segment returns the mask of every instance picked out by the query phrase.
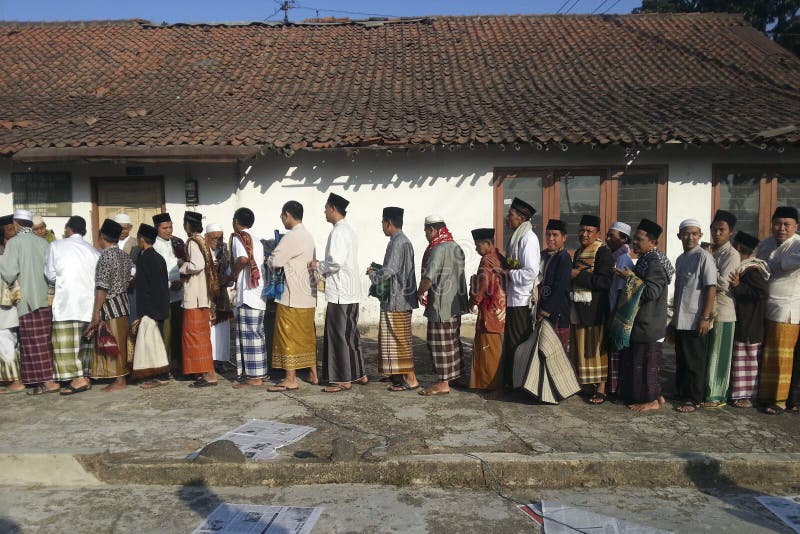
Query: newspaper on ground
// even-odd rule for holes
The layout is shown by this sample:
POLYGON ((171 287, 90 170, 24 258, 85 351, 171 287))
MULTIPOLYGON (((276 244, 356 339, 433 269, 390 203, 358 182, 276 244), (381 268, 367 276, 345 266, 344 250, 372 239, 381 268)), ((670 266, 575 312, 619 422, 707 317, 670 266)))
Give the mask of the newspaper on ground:
POLYGON ((544 522, 544 534, 553 534, 599 533, 606 534, 669 534, 669 531, 659 529, 642 525, 593 512, 588 510, 550 501, 541 501, 541 512, 544 522))
MULTIPOLYGON (((300 440, 316 428, 272 421, 252 420, 225 434, 211 441, 230 440, 239 448, 248 460, 262 461, 274 459, 277 455, 277 449, 300 440)), ((201 449, 186 456, 190 460, 194 460, 198 455, 201 449)))
POLYGON ((194 530, 192 534, 217 534, 221 533, 232 534, 309 534, 323 511, 323 507, 296 507, 222 503, 194 530))
POLYGON ((541 515, 541 511, 537 505, 533 504, 529 504, 525 505, 518 505, 517 508, 519 510, 538 525, 541 527, 543 526, 543 519, 541 515))
POLYGON ((755 497, 759 502, 788 526, 798 533, 800 533, 800 495, 782 497, 778 496, 761 496, 755 497))

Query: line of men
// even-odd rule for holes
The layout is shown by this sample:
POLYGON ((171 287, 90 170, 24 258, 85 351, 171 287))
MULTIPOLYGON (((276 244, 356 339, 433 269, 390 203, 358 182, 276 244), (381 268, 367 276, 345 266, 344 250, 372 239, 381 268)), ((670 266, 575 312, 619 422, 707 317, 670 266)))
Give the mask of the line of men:
MULTIPOLYGON (((465 256, 440 215, 426 216, 424 230, 428 245, 422 257, 421 280, 416 283, 414 250, 403 230, 403 209, 389 206, 383 210, 382 230, 389 239, 382 264, 372 264, 366 273, 380 302, 379 371, 390 381, 389 392, 420 389, 414 368, 410 313, 422 303, 428 320, 427 339, 438 381, 418 393, 428 396, 448 394, 452 380, 479 390, 512 390, 518 347, 529 338, 536 321, 547 321, 554 329, 591 404, 602 404, 612 392, 637 411, 658 410, 664 403, 659 380, 663 339, 668 336, 676 346, 678 411, 688 413, 699 407, 722 407, 730 397, 736 407, 749 407, 757 394, 768 414, 797 409, 800 381, 794 350, 800 330, 800 239, 797 235, 797 210, 779 207, 773 216, 773 236, 762 242, 741 231, 732 239, 737 217, 721 209, 713 219, 711 253, 700 247, 701 225, 693 218, 682 222, 678 236, 685 248, 674 267, 657 246, 663 230, 654 222, 643 218, 635 232, 623 222, 614 222, 601 240, 600 218, 584 214, 578 227, 579 248, 571 255, 565 248, 568 232, 565 221, 549 220, 542 251, 530 221, 537 210, 515 197, 505 219, 511 233, 506 258, 496 248, 491 227, 471 231, 481 262, 467 289, 464 267, 465 256), (469 383, 464 381, 461 316, 471 310, 478 314, 469 383), (667 287, 675 279, 674 314, 668 322, 667 287)), ((303 205, 289 200, 279 214, 287 232, 266 258, 260 239, 251 230, 256 216, 247 207, 235 211, 228 255, 219 225, 209 225, 203 239, 202 214, 187 211, 183 218, 188 244, 174 236, 170 214, 155 215, 152 226, 141 224, 133 246, 130 219, 105 220, 99 231, 100 254, 85 242, 86 222, 75 215, 65 224, 65 239, 49 244, 31 232, 33 217, 23 209, 0 221, 4 231, 0 273, 5 283, 0 315, 0 379, 10 383, 6 391, 79 393, 92 387, 87 377, 114 379, 104 390, 123 389, 129 376, 146 379, 143 388, 163 386, 169 373, 194 377, 193 387, 215 387, 214 352, 226 355, 222 333, 234 317, 238 388, 260 387, 268 380, 264 315, 266 308, 265 285, 281 281, 272 346, 272 367, 285 370, 285 378, 266 389, 277 392, 299 389, 297 370, 309 369, 309 383, 326 382, 325 393, 340 393, 367 382, 358 329, 362 274, 358 266, 358 238, 346 220, 348 200, 331 193, 323 210, 332 227, 322 260, 317 261, 314 239, 303 225, 303 205), (324 280, 327 303, 319 377, 314 316, 318 280, 324 280), (118 343, 119 353, 109 357, 85 336, 103 324, 118 343), (47 297, 47 281, 56 286, 52 306, 47 297), (15 286, 22 294, 10 308, 15 286), (128 349, 129 330, 137 341, 128 349)))

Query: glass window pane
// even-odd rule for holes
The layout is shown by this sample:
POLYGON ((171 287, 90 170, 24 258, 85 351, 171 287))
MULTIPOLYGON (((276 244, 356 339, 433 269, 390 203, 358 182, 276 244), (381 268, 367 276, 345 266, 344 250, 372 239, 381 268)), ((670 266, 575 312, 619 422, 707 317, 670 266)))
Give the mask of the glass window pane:
POLYGON ((778 183, 777 192, 777 206, 791 206, 800 208, 800 173, 779 173, 776 174, 778 183))
POLYGON ((634 230, 644 217, 657 222, 658 194, 658 185, 659 177, 657 173, 626 173, 618 179, 617 220, 626 223, 634 230))
MULTIPOLYGON (((503 203, 504 215, 506 215, 514 197, 517 197, 533 206, 537 211, 532 220, 533 228, 541 240, 542 232, 542 190, 543 184, 542 177, 518 177, 504 180, 503 185, 503 195, 504 199, 503 203)), ((506 227, 503 229, 504 239, 503 250, 507 251, 509 241, 513 231, 506 227)))
POLYGON ((720 208, 734 213, 738 220, 736 229, 758 236, 759 232, 760 179, 760 173, 729 173, 719 182, 720 198, 720 208))
POLYGON ((566 222, 568 226, 568 237, 567 246, 571 251, 578 247, 577 233, 579 228, 578 224, 583 214, 588 214, 600 216, 600 176, 576 176, 569 175, 560 177, 560 219, 566 222))

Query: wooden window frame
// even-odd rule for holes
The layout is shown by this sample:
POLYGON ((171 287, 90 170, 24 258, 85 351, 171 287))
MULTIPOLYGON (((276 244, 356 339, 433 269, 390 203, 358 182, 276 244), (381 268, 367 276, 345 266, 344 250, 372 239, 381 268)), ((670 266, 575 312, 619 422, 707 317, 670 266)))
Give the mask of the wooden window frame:
POLYGON ((721 189, 720 185, 726 175, 732 173, 760 173, 759 188, 758 238, 762 239, 771 235, 771 217, 777 205, 778 182, 776 178, 779 173, 800 173, 800 165, 794 164, 785 164, 781 165, 769 164, 762 165, 754 164, 713 164, 712 169, 712 207, 710 215, 712 219, 717 210, 721 208, 721 189))
MULTIPOLYGON (((494 226, 496 233, 495 243, 501 246, 504 242, 504 221, 506 210, 503 200, 503 184, 505 180, 530 177, 542 177, 542 214, 543 228, 537 229, 537 234, 542 241, 546 222, 549 218, 560 218, 560 178, 565 175, 601 175, 600 192, 600 203, 601 231, 605 231, 617 216, 617 200, 619 180, 624 180, 625 173, 636 174, 649 172, 657 174, 657 205, 656 222, 666 229, 667 213, 667 199, 668 165, 633 166, 626 169, 624 166, 585 166, 554 167, 550 166, 495 168, 493 182, 494 226)), ((664 244, 660 242, 658 247, 664 250, 664 244)))

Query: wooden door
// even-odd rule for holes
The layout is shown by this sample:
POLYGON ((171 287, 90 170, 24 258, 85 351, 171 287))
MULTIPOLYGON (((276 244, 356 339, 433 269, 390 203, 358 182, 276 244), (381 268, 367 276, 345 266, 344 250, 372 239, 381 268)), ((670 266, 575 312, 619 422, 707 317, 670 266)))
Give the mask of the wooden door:
POLYGON ((159 178, 149 178, 145 179, 97 179, 95 183, 95 193, 94 226, 97 230, 105 219, 112 219, 117 213, 125 213, 130 216, 133 226, 131 231, 134 235, 140 223, 152 224, 152 216, 164 211, 163 179, 159 178))

